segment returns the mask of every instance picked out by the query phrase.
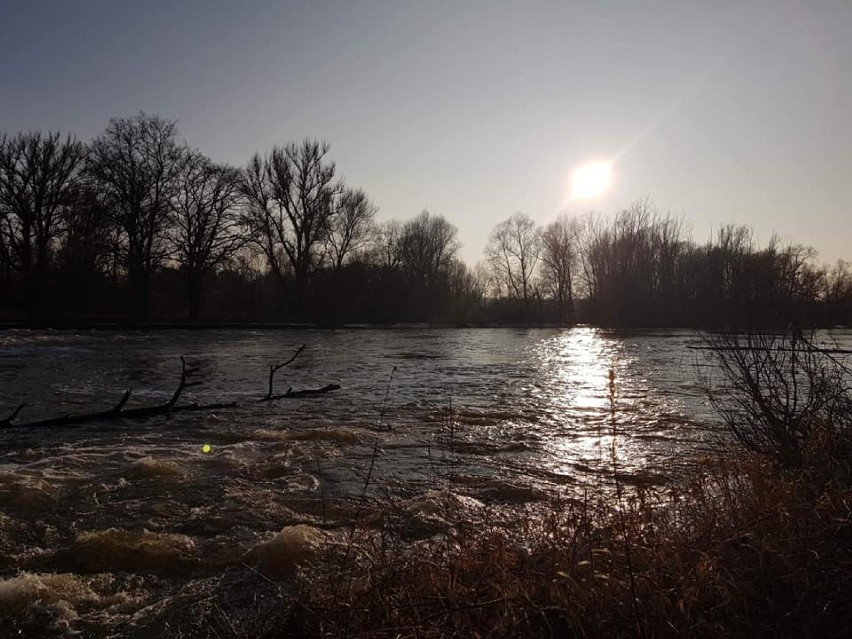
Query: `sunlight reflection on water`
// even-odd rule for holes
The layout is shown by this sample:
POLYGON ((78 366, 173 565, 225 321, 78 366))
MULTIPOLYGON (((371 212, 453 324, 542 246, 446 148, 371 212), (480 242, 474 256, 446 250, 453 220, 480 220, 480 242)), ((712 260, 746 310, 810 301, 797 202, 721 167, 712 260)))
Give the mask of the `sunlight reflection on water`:
MULTIPOLYGON (((659 413, 672 407, 657 404, 651 395, 652 391, 640 385, 645 381, 632 374, 633 357, 624 352, 623 341, 598 329, 579 328, 540 343, 541 372, 544 378, 543 386, 550 395, 551 412, 561 418, 561 426, 548 437, 549 461, 554 471, 561 474, 567 474, 596 469, 606 470, 613 439, 612 430, 629 415, 635 430, 637 418, 645 422, 653 422, 659 413), (636 399, 643 396, 652 403, 639 414, 635 414, 636 399), (610 396, 610 370, 615 374, 615 396, 610 396)), ((651 461, 633 438, 621 436, 619 451, 623 463, 632 467, 648 466, 651 461)))

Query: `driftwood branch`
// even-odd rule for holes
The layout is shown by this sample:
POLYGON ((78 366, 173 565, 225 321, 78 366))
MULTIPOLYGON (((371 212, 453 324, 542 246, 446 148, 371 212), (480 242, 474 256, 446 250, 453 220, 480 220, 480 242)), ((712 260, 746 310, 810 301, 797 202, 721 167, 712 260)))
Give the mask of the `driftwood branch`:
MULTIPOLYGON (((189 404, 177 405, 185 388, 202 384, 198 381, 190 381, 191 377, 198 372, 198 368, 187 365, 185 358, 181 356, 181 375, 178 385, 168 402, 152 406, 125 409, 133 390, 129 387, 113 407, 103 411, 73 415, 67 414, 43 420, 14 424, 12 423, 26 405, 21 403, 6 419, 0 420, 0 428, 27 427, 74 426, 116 418, 138 420, 177 413, 228 409, 238 407, 237 402, 202 404, 195 402, 189 404)), ((304 343, 294 353, 290 359, 280 364, 270 366, 268 394, 260 399, 261 402, 306 397, 325 394, 342 388, 337 384, 329 384, 320 388, 299 390, 288 389, 285 394, 273 395, 274 374, 280 369, 293 362, 305 348, 304 343)))
POLYGON ((261 401, 270 401, 274 399, 273 394, 273 388, 274 376, 277 371, 293 362, 305 348, 305 344, 302 344, 294 353, 289 360, 277 365, 270 365, 267 395, 263 397, 261 401))
POLYGON ((119 415, 129 399, 133 388, 128 388, 122 397, 113 409, 107 412, 113 415, 119 415))
POLYGON ((196 368, 187 368, 185 359, 182 355, 181 358, 182 369, 180 382, 171 399, 166 406, 170 409, 175 406, 183 390, 189 387, 200 385, 201 382, 188 382, 186 379, 199 370, 196 368))
POLYGON ((0 422, 0 427, 30 427, 75 426, 115 418, 138 420, 163 415, 180 412, 210 410, 235 407, 237 402, 202 405, 195 403, 179 406, 177 403, 183 391, 189 387, 199 385, 201 382, 191 382, 187 379, 197 372, 196 368, 188 367, 184 357, 181 357, 181 378, 169 402, 153 406, 125 409, 133 389, 128 388, 116 405, 108 410, 74 415, 68 414, 43 420, 12 425, 12 421, 24 406, 19 406, 8 419, 0 422))
POLYGON ((283 394, 271 396, 266 396, 259 401, 273 401, 281 399, 290 399, 324 394, 333 391, 338 390, 342 387, 337 384, 330 384, 321 388, 313 389, 307 389, 294 391, 290 387, 287 392, 283 394))
POLYGON ((17 406, 7 418, 3 420, 0 420, 0 427, 5 427, 11 425, 11 423, 26 405, 26 404, 22 403, 17 406))

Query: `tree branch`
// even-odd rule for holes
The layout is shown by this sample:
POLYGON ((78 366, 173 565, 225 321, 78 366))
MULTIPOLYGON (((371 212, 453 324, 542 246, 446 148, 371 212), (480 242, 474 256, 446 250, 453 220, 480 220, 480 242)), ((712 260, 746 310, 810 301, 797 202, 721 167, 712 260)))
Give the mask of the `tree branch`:
POLYGON ((273 386, 274 376, 277 371, 293 362, 305 348, 305 343, 297 349, 289 360, 277 365, 270 365, 268 388, 268 392, 266 396, 261 399, 261 401, 269 401, 273 399, 273 386))

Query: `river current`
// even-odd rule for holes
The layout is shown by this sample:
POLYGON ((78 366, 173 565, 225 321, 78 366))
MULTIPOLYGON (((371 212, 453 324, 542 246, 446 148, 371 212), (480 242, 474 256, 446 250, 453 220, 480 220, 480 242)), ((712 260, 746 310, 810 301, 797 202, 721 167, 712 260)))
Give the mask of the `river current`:
MULTIPOLYGON (((82 426, 0 430, 0 609, 20 611, 36 607, 48 618, 44 626, 59 637, 82 629, 102 636, 124 636, 187 588, 246 560, 251 552, 288 525, 304 523, 329 527, 346 520, 363 499, 390 499, 428 512, 431 497, 451 483, 454 492, 476 504, 516 506, 538 502, 554 494, 577 493, 611 467, 612 440, 615 436, 621 481, 655 486, 673 479, 696 458, 721 452, 727 437, 702 392, 701 377, 713 376, 693 331, 612 332, 578 326, 571 329, 228 330, 131 332, 8 330, 0 333, 0 420, 20 403, 27 403, 17 422, 108 409, 131 387, 129 407, 167 402, 179 380, 181 355, 198 371, 180 402, 237 402, 237 407, 134 421, 119 419, 82 426), (294 362, 277 372, 275 393, 340 384, 340 390, 311 397, 264 402, 270 365, 286 361, 301 344, 307 345, 294 362)), ((852 331, 835 331, 831 338, 852 345, 852 331)))

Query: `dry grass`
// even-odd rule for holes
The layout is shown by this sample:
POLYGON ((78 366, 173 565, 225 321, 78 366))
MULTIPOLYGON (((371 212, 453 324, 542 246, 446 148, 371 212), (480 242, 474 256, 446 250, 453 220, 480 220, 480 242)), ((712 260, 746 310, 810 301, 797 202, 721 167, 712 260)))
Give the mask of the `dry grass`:
POLYGON ((408 544, 396 533, 399 520, 390 506, 379 524, 359 532, 354 551, 332 553, 306 573, 302 602, 310 633, 322 636, 508 637, 513 636, 728 636, 732 635, 847 636, 852 630, 852 491, 827 484, 817 493, 802 477, 779 476, 765 463, 701 463, 695 477, 682 486, 653 494, 633 489, 619 504, 609 498, 555 500, 537 512, 519 512, 513 520, 491 512, 472 524, 454 520, 446 533, 408 544))

